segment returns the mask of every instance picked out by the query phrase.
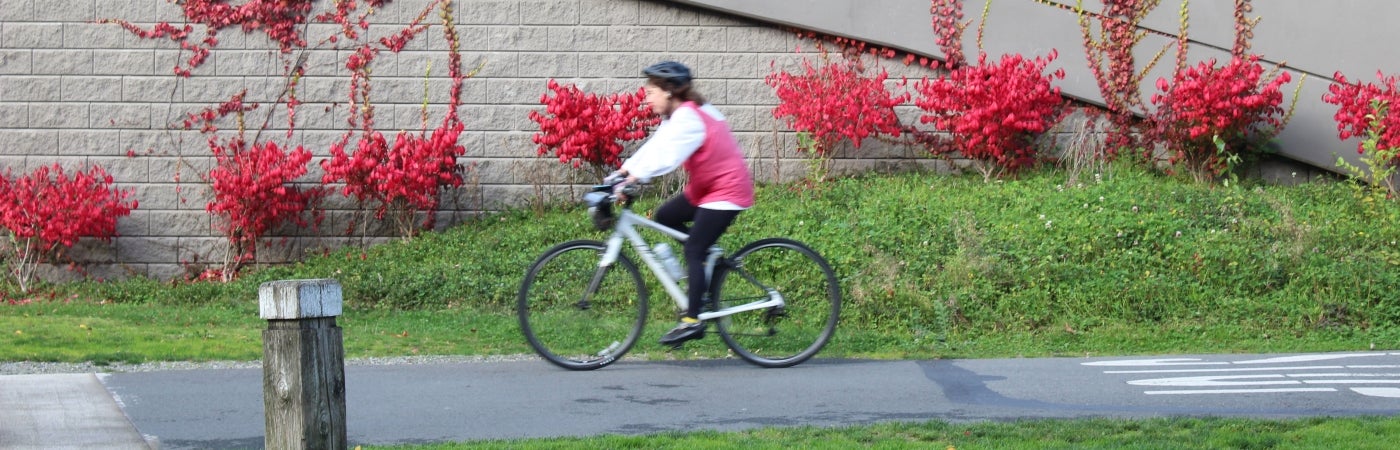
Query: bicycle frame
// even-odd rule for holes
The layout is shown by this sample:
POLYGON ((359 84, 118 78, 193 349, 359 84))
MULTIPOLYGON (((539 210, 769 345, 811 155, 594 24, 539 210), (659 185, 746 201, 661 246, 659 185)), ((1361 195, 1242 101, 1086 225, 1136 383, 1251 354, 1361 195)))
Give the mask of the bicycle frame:
MULTIPOLYGON (((637 228, 643 227, 658 231, 682 242, 688 239, 687 234, 665 226, 623 207, 619 208, 619 212, 614 229, 606 243, 606 250, 598 265, 601 271, 618 261, 624 243, 629 243, 635 248, 649 270, 661 283, 667 293, 681 310, 687 309, 689 302, 688 294, 681 289, 677 280, 671 277, 637 228)), ((743 278, 760 287, 769 295, 767 299, 734 306, 716 311, 702 312, 697 319, 704 320, 714 319, 745 311, 784 306, 785 302, 781 294, 775 290, 762 284, 745 272, 740 267, 736 267, 743 278)), ((713 269, 724 253, 715 246, 707 256, 705 276, 707 281, 712 278, 713 269)))

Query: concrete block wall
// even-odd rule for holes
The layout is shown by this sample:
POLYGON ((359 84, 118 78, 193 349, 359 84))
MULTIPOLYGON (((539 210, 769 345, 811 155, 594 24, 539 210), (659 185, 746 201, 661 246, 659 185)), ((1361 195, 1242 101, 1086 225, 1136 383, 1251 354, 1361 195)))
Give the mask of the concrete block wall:
MULTIPOLYGON (((167 0, 0 0, 0 147, 0 166, 18 174, 55 162, 75 169, 99 164, 114 176, 119 188, 133 190, 140 207, 118 223, 119 236, 111 243, 85 242, 69 253, 83 268, 82 274, 46 267, 43 277, 56 280, 84 276, 107 279, 141 275, 167 280, 219 264, 226 250, 206 207, 208 189, 200 177, 214 165, 203 135, 171 127, 190 113, 213 106, 244 90, 261 107, 247 116, 249 140, 260 127, 259 139, 304 146, 315 155, 302 183, 317 184, 330 145, 345 136, 349 83, 344 61, 349 52, 320 42, 334 31, 330 25, 312 24, 305 28, 310 49, 282 55, 263 35, 224 30, 209 60, 188 79, 175 76, 172 69, 189 56, 168 40, 145 40, 101 19, 123 19, 147 28, 159 21, 184 23, 178 5, 167 0), (304 56, 307 75, 300 80, 295 131, 288 138, 286 108, 276 101, 287 85, 282 67, 304 56)), ((671 58, 693 66, 699 89, 727 115, 751 159, 755 174, 764 180, 797 178, 808 173, 808 161, 795 151, 795 138, 770 115, 777 99, 762 79, 776 68, 793 68, 802 57, 793 50, 813 48, 792 32, 749 20, 657 0, 456 0, 455 16, 465 67, 478 72, 464 83, 465 158, 467 186, 444 194, 437 227, 453 226, 478 213, 527 204, 543 196, 555 200, 571 197, 579 184, 597 180, 550 157, 538 157, 530 136, 538 129, 528 118, 552 77, 596 93, 631 92, 641 87, 640 68, 671 58)), ((440 120, 448 98, 447 59, 442 31, 436 25, 398 54, 384 54, 376 60, 371 81, 376 127, 388 136, 400 130, 421 130, 424 102, 431 125, 440 120)), ((352 201, 335 194, 326 201, 326 221, 317 229, 288 226, 268 238, 258 252, 259 262, 280 263, 345 245, 369 245, 393 239, 385 224, 365 220, 352 201)), ((870 141, 859 150, 838 152, 834 170, 851 171, 917 166, 945 167, 916 148, 870 141)), ((429 0, 397 0, 370 16, 372 38, 396 32, 421 12, 429 0)), ((921 69, 886 63, 893 76, 922 76, 921 69)), ((319 0, 316 11, 325 11, 330 1, 319 0)))
MULTIPOLYGON (((1393 74, 1400 70, 1400 61, 1387 56, 1396 31, 1382 24, 1400 10, 1400 3, 1359 0, 1271 0, 1250 2, 1249 19, 1257 22, 1251 30, 1250 52, 1260 56, 1266 70, 1279 69, 1290 73, 1293 81, 1283 86, 1283 106, 1292 108, 1292 117, 1274 142, 1286 168, 1264 168, 1266 180, 1288 181, 1299 170, 1326 177, 1328 172, 1346 173, 1337 166, 1339 156, 1354 166, 1362 164, 1356 151, 1360 138, 1339 139, 1334 117, 1337 107, 1322 100, 1338 70, 1355 82, 1376 83, 1375 73, 1393 74)), ((1060 56, 1049 69, 1064 68, 1067 77, 1057 83, 1064 95, 1100 105, 1103 97, 1089 66, 1083 45, 1084 36, 1076 9, 1081 7, 1092 16, 1103 10, 1103 0, 963 1, 964 16, 976 26, 985 18, 983 33, 963 32, 963 51, 972 55, 979 46, 992 56, 1004 54, 1044 55, 1055 48, 1060 56)), ((806 0, 799 9, 786 2, 740 0, 669 0, 676 3, 828 33, 942 58, 928 17, 929 3, 898 0, 806 0)), ((1135 50, 1139 71, 1160 51, 1166 51, 1161 60, 1147 72, 1140 94, 1145 102, 1158 90, 1154 80, 1171 77, 1182 13, 1189 17, 1187 64, 1210 60, 1227 61, 1235 37, 1234 1, 1162 2, 1138 25, 1143 36, 1135 50)), ((1100 27, 1092 24, 1095 40, 1100 27)))

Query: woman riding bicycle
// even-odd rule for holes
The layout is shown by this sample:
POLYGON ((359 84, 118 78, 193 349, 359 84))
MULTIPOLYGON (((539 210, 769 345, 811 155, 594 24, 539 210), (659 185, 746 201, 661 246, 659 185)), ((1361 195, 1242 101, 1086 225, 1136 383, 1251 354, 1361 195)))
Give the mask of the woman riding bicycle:
POLYGON ((691 70, 678 62, 666 61, 649 66, 641 72, 648 78, 644 87, 646 102, 663 120, 649 139, 610 177, 623 179, 615 188, 621 198, 622 186, 669 173, 682 166, 690 177, 682 193, 668 200, 655 211, 653 221, 688 234, 683 250, 689 281, 687 291, 689 304, 679 324, 661 338, 662 345, 675 345, 704 336, 704 324, 698 320, 703 297, 708 288, 705 281, 703 264, 708 252, 741 212, 754 204, 754 184, 741 148, 731 132, 723 114, 693 89, 691 70))

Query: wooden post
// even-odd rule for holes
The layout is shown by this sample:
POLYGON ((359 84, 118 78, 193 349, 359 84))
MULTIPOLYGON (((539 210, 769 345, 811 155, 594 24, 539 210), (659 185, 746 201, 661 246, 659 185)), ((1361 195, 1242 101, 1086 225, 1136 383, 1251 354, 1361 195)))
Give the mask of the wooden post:
POLYGON ((344 363, 342 333, 335 320, 342 310, 342 291, 338 281, 331 279, 286 280, 263 283, 259 288, 260 316, 270 323, 263 334, 264 346, 263 370, 264 374, 265 447, 272 450, 291 449, 347 449, 344 363))

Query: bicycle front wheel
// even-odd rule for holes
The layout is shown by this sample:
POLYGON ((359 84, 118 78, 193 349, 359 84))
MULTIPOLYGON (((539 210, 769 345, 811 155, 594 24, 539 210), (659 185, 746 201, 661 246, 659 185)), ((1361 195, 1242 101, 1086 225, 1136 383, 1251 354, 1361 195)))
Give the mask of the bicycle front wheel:
POLYGON ((719 299, 717 310, 772 298, 770 289, 785 299, 785 306, 741 312, 717 319, 717 328, 724 342, 742 359, 763 367, 790 367, 811 358, 828 342, 833 334, 839 317, 841 294, 837 277, 824 258, 801 242, 783 238, 770 238, 754 242, 739 250, 731 259, 733 265, 722 265, 713 277, 712 295, 719 299))
POLYGON ((522 332, 536 352, 555 365, 572 370, 591 370, 603 367, 622 357, 637 341, 642 332, 647 312, 647 291, 637 266, 623 255, 609 266, 599 266, 606 245, 597 241, 571 241, 554 247, 544 253, 528 270, 518 295, 517 312, 522 332))

